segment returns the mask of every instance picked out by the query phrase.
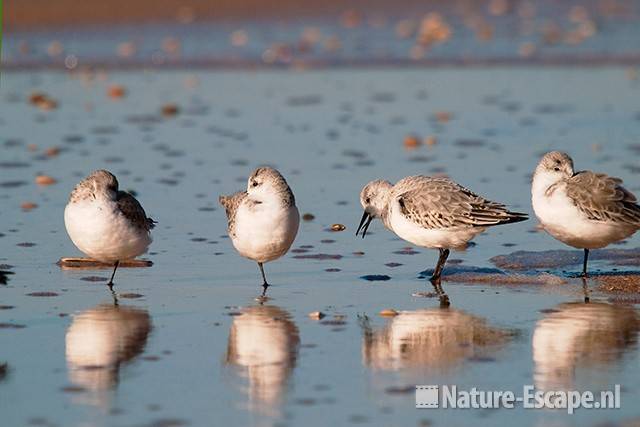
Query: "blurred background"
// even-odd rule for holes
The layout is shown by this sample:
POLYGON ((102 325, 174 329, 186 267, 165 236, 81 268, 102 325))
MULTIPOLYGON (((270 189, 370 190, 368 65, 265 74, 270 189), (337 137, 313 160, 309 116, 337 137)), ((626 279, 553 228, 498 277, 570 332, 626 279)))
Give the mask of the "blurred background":
POLYGON ((639 1, 629 0, 589 0, 585 1, 523 0, 388 1, 378 0, 307 2, 284 0, 270 2, 186 0, 136 1, 14 0, 5 2, 5 29, 6 45, 3 60, 5 66, 34 66, 49 65, 73 67, 84 64, 96 64, 125 66, 186 64, 212 66, 274 65, 295 66, 384 63, 407 64, 461 62, 615 63, 637 63, 640 57, 639 1))

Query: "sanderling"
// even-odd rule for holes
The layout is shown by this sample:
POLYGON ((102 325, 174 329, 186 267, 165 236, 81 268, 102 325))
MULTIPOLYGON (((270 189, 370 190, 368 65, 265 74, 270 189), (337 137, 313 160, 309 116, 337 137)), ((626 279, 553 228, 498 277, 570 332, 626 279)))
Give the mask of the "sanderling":
POLYGON ((108 403, 109 395, 103 392, 112 389, 117 385, 120 369, 144 351, 148 336, 152 328, 151 318, 147 310, 133 307, 125 307, 108 304, 103 304, 73 316, 73 319, 67 330, 65 338, 66 358, 69 371, 69 379, 74 385, 86 388, 90 392, 83 396, 88 401, 98 404, 108 403))
POLYGON ((360 323, 363 333, 362 355, 364 364, 375 370, 392 371, 415 377, 417 372, 446 372, 481 352, 487 354, 497 350, 513 338, 513 332, 509 330, 490 326, 485 319, 454 309, 443 310, 439 309, 421 309, 413 311, 401 311, 389 320, 383 328, 373 328, 367 317, 361 317, 360 323))
POLYGON ((146 252, 152 240, 150 233, 156 222, 147 217, 140 203, 130 193, 118 190, 118 182, 115 176, 106 170, 97 170, 77 184, 72 192, 64 213, 65 226, 69 236, 78 249, 90 257, 101 262, 115 264, 108 286, 112 289, 114 276, 120 261, 132 259, 146 252))
POLYGON ((508 211, 504 205, 487 200, 454 182, 444 177, 410 176, 401 180, 394 185, 384 180, 371 181, 361 190, 360 201, 365 210, 355 235, 362 231, 363 239, 372 220, 379 217, 385 226, 403 239, 417 246, 429 248, 438 248, 440 253, 437 265, 430 280, 440 293, 439 285, 441 273, 451 249, 464 249, 470 240, 490 226, 518 222, 528 219, 525 214, 508 211))
POLYGON ((624 354, 635 349, 635 338, 640 330, 640 320, 633 306, 595 302, 587 304, 579 302, 569 302, 553 307, 536 323, 531 341, 534 366, 533 380, 537 390, 551 390, 572 389, 575 385, 576 374, 582 366, 599 367, 605 367, 622 359, 624 354))
POLYGON ((243 256, 258 263, 262 275, 264 291, 269 286, 264 272, 263 263, 277 259, 284 255, 289 249, 297 234, 299 223, 299 213, 295 203, 295 197, 283 176, 275 169, 268 167, 260 167, 253 172, 248 180, 247 190, 236 193, 230 196, 220 196, 219 201, 225 209, 228 220, 228 233, 236 250, 243 256))
POLYGON ((239 315, 234 316, 229 334, 226 358, 226 363, 237 368, 240 375, 248 380, 248 387, 242 387, 249 393, 251 409, 273 411, 281 400, 286 390, 288 381, 296 364, 300 342, 299 331, 288 312, 276 306, 264 305, 258 305, 244 308, 239 315))
POLYGON ((640 206, 636 205, 636 197, 622 186, 622 180, 602 174, 589 171, 574 172, 573 161, 566 153, 552 151, 543 156, 534 173, 532 185, 532 203, 534 211, 544 229, 556 239, 570 246, 584 250, 582 277, 586 277, 589 249, 603 248, 611 243, 625 239, 635 233, 640 227, 640 206))

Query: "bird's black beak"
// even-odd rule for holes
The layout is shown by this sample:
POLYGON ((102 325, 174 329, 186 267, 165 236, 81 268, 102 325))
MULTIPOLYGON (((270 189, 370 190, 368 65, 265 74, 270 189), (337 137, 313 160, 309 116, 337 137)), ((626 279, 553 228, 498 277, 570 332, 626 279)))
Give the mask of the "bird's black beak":
POLYGON ((361 219, 360 223, 356 232, 356 237, 362 228, 362 238, 364 238, 366 234, 366 232, 373 218, 367 211, 365 211, 361 219))

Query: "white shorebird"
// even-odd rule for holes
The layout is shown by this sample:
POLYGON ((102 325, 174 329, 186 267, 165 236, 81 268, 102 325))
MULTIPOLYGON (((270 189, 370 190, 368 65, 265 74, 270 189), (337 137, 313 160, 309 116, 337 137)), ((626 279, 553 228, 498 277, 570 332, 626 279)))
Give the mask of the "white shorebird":
POLYGON ((115 176, 106 170, 97 170, 77 184, 72 192, 64 213, 65 226, 69 236, 78 249, 90 257, 101 262, 114 264, 114 270, 107 285, 112 289, 114 276, 120 261, 132 259, 144 253, 152 241, 150 231, 156 223, 148 217, 140 204, 130 193, 118 189, 118 182, 115 176))
POLYGON ((556 239, 570 246, 584 250, 582 277, 586 277, 589 249, 602 248, 614 242, 622 240, 634 234, 640 227, 640 207, 636 202, 636 197, 622 186, 622 180, 602 174, 589 171, 574 172, 573 162, 570 156, 563 152, 553 151, 543 156, 534 173, 532 185, 532 203, 534 211, 544 229, 556 239))
POLYGON ((361 190, 360 201, 365 211, 355 235, 362 231, 363 239, 373 218, 380 218, 385 226, 403 239, 417 246, 439 249, 440 255, 434 272, 430 280, 434 285, 439 284, 441 273, 451 249, 461 250, 465 248, 470 240, 490 226, 518 222, 528 219, 525 214, 510 211, 502 204, 490 201, 479 196, 449 179, 443 177, 411 176, 401 180, 394 185, 384 180, 371 181, 361 190))
POLYGON ((77 396, 79 401, 104 407, 111 403, 112 394, 108 392, 118 385, 120 369, 144 351, 152 326, 151 317, 147 311, 139 308, 116 306, 109 304, 103 304, 73 316, 73 320, 67 330, 65 339, 66 357, 70 381, 75 385, 86 388, 88 392, 77 396))
POLYGON ((297 234, 299 223, 299 214, 293 193, 283 176, 275 169, 268 167, 260 167, 253 172, 248 179, 247 190, 239 192, 229 196, 219 196, 219 202, 225 209, 228 220, 228 233, 234 246, 240 255, 257 262, 263 278, 263 286, 265 290, 269 286, 264 271, 263 264, 281 257, 289 250, 297 234))
POLYGON ((227 364, 238 368, 238 374, 248 380, 248 387, 242 387, 248 392, 250 409, 270 413, 274 415, 278 413, 278 405, 284 397, 290 377, 296 365, 300 341, 299 331, 290 314, 279 307, 267 305, 258 305, 244 308, 239 315, 234 316, 229 334, 226 358, 227 364))

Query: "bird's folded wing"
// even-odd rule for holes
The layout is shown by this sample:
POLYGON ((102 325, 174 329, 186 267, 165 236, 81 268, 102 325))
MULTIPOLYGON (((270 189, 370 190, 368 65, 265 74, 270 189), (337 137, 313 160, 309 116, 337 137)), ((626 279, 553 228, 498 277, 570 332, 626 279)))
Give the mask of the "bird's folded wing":
POLYGON ((504 205, 490 201, 446 178, 431 178, 425 177, 421 179, 414 179, 411 183, 412 189, 399 193, 396 197, 402 213, 407 219, 424 228, 433 229, 476 226, 481 227, 519 221, 526 219, 526 215, 508 211, 504 205))
POLYGON ((240 191, 228 196, 223 195, 219 197, 219 201, 221 205, 225 208, 226 215, 228 220, 228 229, 230 233, 234 228, 236 212, 237 212, 239 206, 242 202, 249 194, 245 191, 240 191))
POLYGON ((116 201, 119 211, 136 226, 149 231, 155 226, 155 222, 151 218, 147 218, 145 211, 137 200, 130 193, 123 191, 118 191, 116 201))
POLYGON ((636 197, 622 186, 622 180, 605 174, 601 174, 588 171, 583 171, 566 180, 566 192, 577 208, 585 214, 591 220, 623 222, 640 226, 640 207, 636 203, 636 197))

